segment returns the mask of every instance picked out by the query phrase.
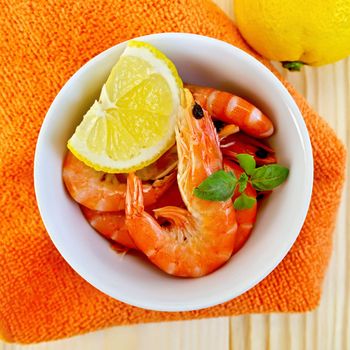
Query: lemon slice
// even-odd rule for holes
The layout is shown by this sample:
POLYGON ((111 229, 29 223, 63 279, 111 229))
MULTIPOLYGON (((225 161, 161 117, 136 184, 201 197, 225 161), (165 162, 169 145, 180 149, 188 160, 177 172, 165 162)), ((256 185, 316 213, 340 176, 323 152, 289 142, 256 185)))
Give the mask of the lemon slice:
POLYGON ((174 144, 174 140, 176 117, 180 104, 180 98, 183 84, 174 65, 165 55, 150 44, 136 41, 131 41, 112 70, 101 92, 99 100, 94 103, 81 122, 68 142, 68 148, 80 160, 97 170, 113 173, 123 173, 137 170, 143 168, 157 159, 174 144))

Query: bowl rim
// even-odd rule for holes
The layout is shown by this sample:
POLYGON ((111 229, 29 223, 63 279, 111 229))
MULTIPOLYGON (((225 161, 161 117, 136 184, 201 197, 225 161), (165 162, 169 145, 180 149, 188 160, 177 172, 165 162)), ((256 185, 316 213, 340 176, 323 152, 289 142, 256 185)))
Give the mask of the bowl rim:
POLYGON ((304 120, 293 98, 282 83, 265 65, 243 50, 224 41, 217 39, 197 34, 168 32, 153 34, 137 37, 117 44, 105 50, 92 58, 77 70, 67 81, 55 97, 45 116, 39 133, 35 150, 34 161, 34 187, 36 199, 40 215, 49 236, 56 248, 67 263, 85 280, 97 289, 109 296, 122 302, 148 310, 172 312, 177 311, 188 311, 197 310, 217 305, 228 301, 235 298, 249 290, 261 281, 274 270, 288 253, 297 238, 304 223, 310 203, 313 185, 313 159, 311 143, 304 120), (252 281, 234 292, 229 288, 219 295, 209 296, 204 300, 198 300, 179 305, 169 304, 166 302, 155 303, 136 300, 109 288, 107 286, 103 286, 100 279, 92 277, 86 269, 74 261, 71 256, 65 253, 65 247, 56 239, 55 230, 51 225, 49 215, 41 200, 43 192, 40 181, 40 162, 42 155, 44 143, 43 139, 49 124, 54 107, 61 94, 68 89, 74 80, 85 72, 93 62, 105 57, 115 50, 115 48, 126 44, 129 40, 150 40, 163 37, 173 40, 180 40, 185 37, 195 40, 201 40, 208 45, 222 45, 234 51, 236 55, 240 56, 251 63, 257 65, 262 72, 269 75, 273 82, 281 92, 281 97, 288 108, 293 118, 303 146, 303 160, 305 163, 305 173, 304 182, 305 184, 304 199, 300 204, 299 210, 303 213, 298 219, 294 235, 290 235, 289 240, 285 245, 285 249, 280 251, 269 260, 268 266, 252 281))

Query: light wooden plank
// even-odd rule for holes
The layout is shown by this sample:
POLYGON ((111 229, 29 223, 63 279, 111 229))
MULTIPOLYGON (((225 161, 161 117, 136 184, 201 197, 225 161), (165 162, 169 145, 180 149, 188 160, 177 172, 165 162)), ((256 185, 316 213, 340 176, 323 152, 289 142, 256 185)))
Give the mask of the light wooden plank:
MULTIPOLYGON (((347 228, 347 204, 346 200, 348 197, 347 185, 343 194, 342 204, 341 205, 337 222, 337 233, 334 246, 335 250, 332 261, 331 267, 330 276, 338 276, 331 285, 334 287, 334 303, 333 307, 334 315, 332 329, 332 340, 328 346, 338 349, 345 349, 345 344, 343 335, 345 331, 345 325, 343 321, 346 312, 345 305, 349 295, 349 290, 346 285, 348 266, 346 260, 350 250, 350 246, 346 244, 348 235, 347 228)), ((333 101, 334 111, 333 124, 338 136, 345 142, 347 142, 346 137, 347 124, 349 128, 349 99, 350 91, 347 84, 350 78, 347 74, 347 65, 350 60, 343 60, 331 66, 333 71, 332 71, 334 91, 334 97, 333 101)))
POLYGON ((310 312, 303 316, 302 316, 305 320, 305 328, 304 332, 305 340, 305 345, 304 349, 316 349, 315 341, 316 337, 316 330, 317 332, 315 320, 317 316, 317 311, 314 312, 310 312))
POLYGON ((161 350, 165 349, 170 350, 191 350, 195 349, 208 350, 227 350, 229 347, 229 318, 219 318, 215 319, 175 322, 119 327, 114 327, 109 329, 57 341, 47 342, 25 346, 8 344, 2 344, 1 350, 82 350, 93 350, 97 349, 110 350, 120 349, 135 350, 161 350))
POLYGON ((234 20, 234 1, 228 0, 213 0, 213 2, 217 4, 230 18, 234 20))
POLYGON ((269 338, 268 349, 275 350, 280 350, 282 344, 284 349, 290 349, 289 344, 290 340, 289 337, 288 320, 288 316, 276 314, 272 314, 268 316, 268 324, 269 338))
POLYGON ((288 336, 290 340, 290 349, 293 350, 299 350, 305 348, 305 316, 302 314, 292 314, 287 317, 288 323, 288 336))
POLYGON ((255 350, 259 350, 268 349, 269 345, 269 340, 270 336, 269 331, 269 315, 252 315, 247 317, 249 324, 249 342, 251 349, 255 350))
POLYGON ((250 331, 249 317, 247 316, 240 316, 236 317, 231 317, 230 320, 230 349, 236 350, 237 349, 249 349, 250 331))
MULTIPOLYGON (((309 68, 307 72, 309 79, 306 81, 313 81, 313 85, 308 84, 307 98, 309 95, 313 105, 313 106, 321 115, 326 116, 329 123, 334 126, 334 111, 332 111, 332 103, 324 102, 331 100, 334 95, 334 89, 332 71, 328 66, 316 69, 309 68), (326 86, 329 87, 328 96, 325 99, 327 92, 326 86)), ((316 337, 314 340, 314 346, 322 350, 329 348, 330 335, 332 330, 334 303, 334 283, 334 275, 330 273, 335 260, 332 259, 324 285, 323 292, 323 305, 314 314, 314 321, 316 324, 316 337)))

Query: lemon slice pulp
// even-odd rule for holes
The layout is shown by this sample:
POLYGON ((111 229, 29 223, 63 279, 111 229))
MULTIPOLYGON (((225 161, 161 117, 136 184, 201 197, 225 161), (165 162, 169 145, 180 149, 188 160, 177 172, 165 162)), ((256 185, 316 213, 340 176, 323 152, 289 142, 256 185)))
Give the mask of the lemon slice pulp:
POLYGON ((161 52, 150 44, 136 41, 130 41, 112 70, 101 92, 99 100, 94 103, 81 122, 68 142, 68 147, 75 156, 94 169, 112 173, 124 173, 133 171, 143 168, 157 159, 174 144, 174 134, 176 118, 179 109, 182 86, 182 82, 173 63, 161 52))

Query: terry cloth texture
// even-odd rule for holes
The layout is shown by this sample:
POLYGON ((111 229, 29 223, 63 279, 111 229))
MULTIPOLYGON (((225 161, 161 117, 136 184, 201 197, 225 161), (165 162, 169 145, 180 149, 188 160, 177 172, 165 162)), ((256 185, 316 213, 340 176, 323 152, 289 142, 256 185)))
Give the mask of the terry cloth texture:
POLYGON ((203 318, 253 313, 280 312, 302 312, 315 308, 319 303, 322 283, 331 253, 333 231, 344 178, 345 149, 332 130, 290 85, 280 77, 296 101, 302 113, 309 131, 313 148, 315 177, 311 205, 303 228, 291 251, 273 272, 254 288, 237 298, 218 306, 198 311, 169 313, 149 311, 127 305, 112 299, 98 291, 75 273, 62 258, 51 242, 40 218, 33 189, 33 161, 35 146, 39 130, 50 104, 69 77, 87 61, 102 51, 122 41, 142 35, 159 32, 186 32, 197 33, 224 40, 250 53, 273 70, 272 66, 249 48, 240 35, 233 22, 212 2, 200 0, 132 0, 54 0, 0 0, 0 128, 1 180, 0 279, 0 334, 6 341, 28 343, 56 339, 116 325, 203 318))

